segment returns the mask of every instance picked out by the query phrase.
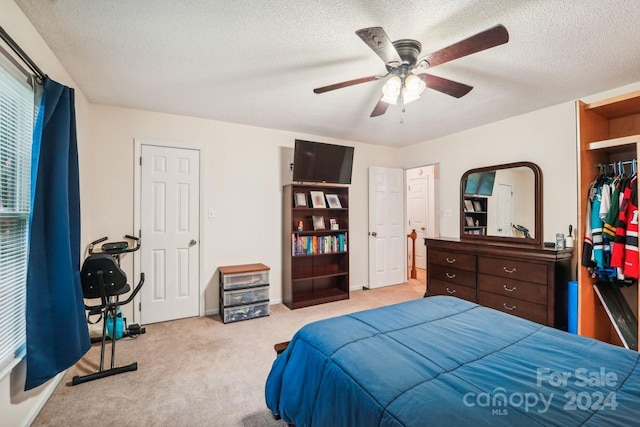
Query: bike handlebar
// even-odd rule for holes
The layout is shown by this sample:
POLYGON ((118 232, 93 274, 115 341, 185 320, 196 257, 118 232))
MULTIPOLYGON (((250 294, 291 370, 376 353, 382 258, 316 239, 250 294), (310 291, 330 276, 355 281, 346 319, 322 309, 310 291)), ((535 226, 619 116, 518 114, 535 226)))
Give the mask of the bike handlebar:
MULTIPOLYGON (((124 253, 134 252, 140 249, 141 245, 140 238, 128 234, 123 237, 135 241, 135 247, 131 248, 128 247, 128 243, 123 241, 119 242, 115 242, 111 243, 112 247, 110 248, 105 248, 106 243, 103 246, 100 253, 104 253, 117 255, 124 253)), ((90 243, 88 249, 89 254, 94 254, 94 246, 109 239, 105 236, 90 243)))

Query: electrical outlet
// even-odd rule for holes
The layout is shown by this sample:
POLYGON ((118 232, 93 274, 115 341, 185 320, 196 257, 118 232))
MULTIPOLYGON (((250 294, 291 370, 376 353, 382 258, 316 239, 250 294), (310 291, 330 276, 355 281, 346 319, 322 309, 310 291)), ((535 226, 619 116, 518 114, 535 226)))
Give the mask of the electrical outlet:
POLYGON ((445 217, 447 218, 451 218, 452 214, 450 209, 445 209, 444 214, 445 217))
POLYGON ((215 218, 215 210, 212 208, 211 207, 208 211, 208 218, 212 219, 215 218))

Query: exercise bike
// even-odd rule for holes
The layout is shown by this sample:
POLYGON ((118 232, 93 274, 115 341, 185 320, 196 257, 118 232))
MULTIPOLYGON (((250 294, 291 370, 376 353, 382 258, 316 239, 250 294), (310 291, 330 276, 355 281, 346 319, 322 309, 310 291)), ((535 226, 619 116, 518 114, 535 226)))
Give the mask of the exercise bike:
POLYGON ((103 320, 99 371, 83 376, 74 376, 70 385, 74 385, 126 372, 137 370, 137 361, 125 366, 115 367, 115 349, 117 338, 124 336, 132 336, 144 333, 144 329, 136 325, 130 325, 125 332, 122 327, 118 328, 118 316, 120 312, 120 307, 131 302, 138 293, 144 283, 144 273, 140 273, 140 281, 125 301, 119 301, 120 296, 129 292, 131 288, 127 281, 126 275, 120 267, 120 255, 140 250, 141 243, 139 238, 127 234, 123 238, 135 241, 135 247, 129 247, 128 241, 122 241, 103 243, 99 250, 95 250, 96 245, 108 240, 107 236, 92 242, 88 248, 89 255, 83 263, 80 275, 84 299, 100 299, 100 303, 96 305, 84 305, 89 317, 98 314, 103 320), (111 358, 110 369, 104 369, 104 363, 105 349, 108 335, 111 341, 111 358))

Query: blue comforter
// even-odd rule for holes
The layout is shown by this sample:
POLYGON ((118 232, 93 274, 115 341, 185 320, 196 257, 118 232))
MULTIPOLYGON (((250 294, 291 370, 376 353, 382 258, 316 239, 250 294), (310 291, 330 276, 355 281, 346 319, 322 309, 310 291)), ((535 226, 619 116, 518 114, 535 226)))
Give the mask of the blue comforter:
POLYGON ((640 366, 638 353, 583 337, 573 335, 452 297, 436 296, 328 319, 309 324, 296 333, 285 352, 276 358, 266 383, 266 402, 271 411, 287 422, 302 427, 372 426, 545 425, 573 426, 578 425, 640 425, 640 366))

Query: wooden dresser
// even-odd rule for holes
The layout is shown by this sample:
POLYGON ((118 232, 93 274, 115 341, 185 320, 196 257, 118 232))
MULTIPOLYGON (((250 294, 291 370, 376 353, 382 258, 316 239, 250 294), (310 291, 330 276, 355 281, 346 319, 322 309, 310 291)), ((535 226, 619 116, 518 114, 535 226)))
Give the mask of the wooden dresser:
POLYGON ((567 326, 567 292, 570 276, 572 248, 559 250, 489 242, 485 243, 463 242, 457 239, 424 239, 427 251, 427 287, 425 296, 442 295, 451 295, 546 325, 566 330, 567 326))

